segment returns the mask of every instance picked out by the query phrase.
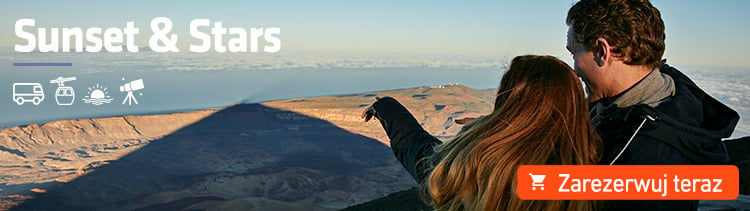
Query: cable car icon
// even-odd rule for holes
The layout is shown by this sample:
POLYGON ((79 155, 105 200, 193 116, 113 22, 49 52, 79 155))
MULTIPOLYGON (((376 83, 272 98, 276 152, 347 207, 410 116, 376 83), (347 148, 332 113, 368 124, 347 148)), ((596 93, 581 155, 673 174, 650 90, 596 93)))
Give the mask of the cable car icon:
POLYGON ((58 78, 51 80, 50 83, 57 83, 59 87, 57 89, 55 94, 55 98, 58 105, 71 105, 74 103, 75 97, 75 92, 73 88, 68 86, 64 86, 64 82, 66 82, 76 80, 76 77, 62 78, 64 77, 58 77, 58 78))

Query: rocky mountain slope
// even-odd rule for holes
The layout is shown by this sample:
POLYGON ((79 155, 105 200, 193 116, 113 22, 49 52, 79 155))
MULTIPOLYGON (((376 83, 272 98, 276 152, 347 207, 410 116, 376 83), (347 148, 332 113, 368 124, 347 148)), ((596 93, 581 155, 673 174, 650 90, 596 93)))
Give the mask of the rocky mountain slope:
POLYGON ((160 210, 191 209, 224 210, 253 208, 263 210, 327 210, 345 208, 413 187, 415 183, 394 158, 388 146, 388 139, 377 122, 364 123, 360 118, 361 112, 378 96, 392 96, 404 103, 429 132, 443 139, 452 137, 460 128, 452 120, 469 116, 476 116, 489 112, 494 96, 493 90, 476 90, 456 85, 384 91, 351 95, 282 100, 257 104, 240 104, 222 108, 172 114, 69 120, 0 129, 0 209, 19 208, 62 210, 160 210))

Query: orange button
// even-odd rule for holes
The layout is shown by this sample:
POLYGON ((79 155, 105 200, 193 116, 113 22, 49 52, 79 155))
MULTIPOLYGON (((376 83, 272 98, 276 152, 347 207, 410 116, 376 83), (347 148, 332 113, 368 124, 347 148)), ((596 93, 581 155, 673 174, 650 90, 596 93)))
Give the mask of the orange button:
POLYGON ((739 193, 739 173, 737 167, 732 165, 615 165, 611 166, 603 165, 524 165, 519 168, 517 175, 517 193, 520 198, 526 200, 733 200, 737 198, 739 193))

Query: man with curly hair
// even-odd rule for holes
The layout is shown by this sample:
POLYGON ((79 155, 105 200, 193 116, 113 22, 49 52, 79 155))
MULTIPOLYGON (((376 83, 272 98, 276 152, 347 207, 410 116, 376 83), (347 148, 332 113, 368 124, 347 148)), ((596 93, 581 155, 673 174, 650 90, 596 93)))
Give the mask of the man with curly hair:
MULTIPOLYGON (((646 0, 583 0, 578 2, 569 10, 566 22, 569 27, 567 38, 567 48, 574 58, 574 69, 587 85, 591 119, 603 141, 602 165, 669 165, 726 164, 729 158, 722 138, 730 137, 739 119, 738 113, 707 94, 683 73, 665 63, 662 58, 665 48, 665 27, 659 10, 646 0)), ((610 205, 612 210, 697 210, 698 200, 678 200, 674 201, 652 200, 648 201, 615 201, 610 205)))

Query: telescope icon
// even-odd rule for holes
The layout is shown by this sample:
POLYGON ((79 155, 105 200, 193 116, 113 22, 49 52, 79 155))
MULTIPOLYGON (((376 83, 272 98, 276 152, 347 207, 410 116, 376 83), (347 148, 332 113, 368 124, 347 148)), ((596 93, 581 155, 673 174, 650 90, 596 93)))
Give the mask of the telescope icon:
POLYGON ((144 88, 144 84, 142 79, 138 79, 125 84, 122 86, 120 86, 120 91, 123 92, 128 92, 126 97, 123 101, 122 104, 128 103, 128 105, 132 105, 133 101, 137 106, 138 102, 136 99, 133 94, 133 91, 137 91, 142 89, 144 88))

